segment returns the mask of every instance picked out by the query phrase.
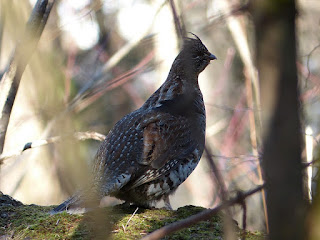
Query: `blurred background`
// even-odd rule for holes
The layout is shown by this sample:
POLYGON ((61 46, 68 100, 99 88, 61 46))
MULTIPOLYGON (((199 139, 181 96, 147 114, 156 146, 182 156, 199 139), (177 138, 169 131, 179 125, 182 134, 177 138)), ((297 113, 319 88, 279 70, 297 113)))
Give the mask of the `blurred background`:
MULTIPOLYGON (((38 46, 23 76, 11 116, 3 153, 20 152, 26 143, 58 136, 62 137, 59 141, 25 151, 20 155, 5 159, 0 169, 0 190, 26 204, 52 205, 60 203, 87 181, 87 170, 100 143, 97 139, 81 141, 68 137, 77 132, 96 132, 106 135, 116 122, 126 114, 140 107, 144 102, 165 80, 173 61, 179 50, 179 40, 174 22, 172 8, 167 0, 65 0, 56 2, 38 46)), ((259 101, 259 82, 254 63, 255 51, 252 18, 248 11, 248 1, 238 0, 181 0, 175 2, 177 11, 187 31, 195 33, 218 59, 212 62, 199 77, 200 88, 203 92, 207 115, 206 143, 211 149, 212 157, 222 174, 231 196, 250 189, 262 183, 259 161, 262 149, 259 101)), ((307 162, 318 158, 317 145, 319 140, 320 90, 320 2, 316 0, 299 0, 297 16, 298 59, 297 63, 301 92, 301 101, 304 113, 303 128, 307 130, 306 138, 307 150, 302 154, 307 162)), ((0 55, 1 72, 5 71, 15 46, 24 31, 25 24, 36 1, 1 0, 0 55)), ((173 208, 191 204, 208 208, 216 206, 220 201, 211 171, 203 158, 195 171, 178 189, 171 199, 173 208)), ((260 230, 265 228, 263 193, 247 198, 247 222, 249 229, 260 230)), ((239 220, 241 209, 233 208, 234 217, 239 220)), ((107 199, 106 204, 114 204, 115 200, 107 199)), ((318 173, 310 168, 314 177, 318 173)))

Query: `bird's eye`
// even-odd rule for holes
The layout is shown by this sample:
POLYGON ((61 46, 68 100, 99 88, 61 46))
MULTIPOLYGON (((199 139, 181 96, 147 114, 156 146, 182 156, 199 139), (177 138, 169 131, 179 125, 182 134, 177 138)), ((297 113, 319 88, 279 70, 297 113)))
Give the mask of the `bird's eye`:
POLYGON ((199 52, 195 52, 192 54, 192 58, 198 58, 202 56, 203 54, 199 52))

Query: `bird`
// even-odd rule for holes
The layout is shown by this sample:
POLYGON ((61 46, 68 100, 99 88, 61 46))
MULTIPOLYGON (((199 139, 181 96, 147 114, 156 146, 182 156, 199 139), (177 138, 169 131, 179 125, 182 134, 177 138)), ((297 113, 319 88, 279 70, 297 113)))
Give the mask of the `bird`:
MULTIPOLYGON (((208 66, 211 60, 217 59, 194 33, 194 37, 183 37, 183 42, 181 50, 175 59, 165 81, 147 100, 141 107, 125 116, 112 128, 99 148, 93 161, 92 173, 93 180, 89 190, 94 192, 97 200, 105 196, 112 196, 131 204, 144 207, 150 207, 159 200, 164 200, 166 208, 171 209, 169 197, 187 178, 193 171, 199 162, 205 147, 206 115, 202 93, 199 86, 198 79, 199 74, 208 66)), ((77 193, 55 208, 52 212, 58 212, 82 206, 88 197, 83 191, 77 193)))

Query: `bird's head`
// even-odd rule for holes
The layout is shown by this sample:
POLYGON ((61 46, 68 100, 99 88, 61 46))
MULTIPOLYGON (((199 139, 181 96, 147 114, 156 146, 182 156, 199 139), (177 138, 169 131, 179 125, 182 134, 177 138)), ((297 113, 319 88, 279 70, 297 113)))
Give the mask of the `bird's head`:
POLYGON ((210 53, 206 47, 198 37, 194 34, 195 38, 184 37, 183 46, 181 51, 177 57, 180 61, 182 61, 186 68, 191 72, 191 71, 197 74, 197 75, 200 73, 207 67, 211 60, 213 60, 218 59, 211 53, 210 53))

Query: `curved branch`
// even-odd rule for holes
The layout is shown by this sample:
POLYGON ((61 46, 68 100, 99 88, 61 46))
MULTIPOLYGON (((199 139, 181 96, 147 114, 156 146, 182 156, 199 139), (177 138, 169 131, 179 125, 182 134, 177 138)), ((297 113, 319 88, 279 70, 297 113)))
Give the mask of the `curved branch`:
POLYGON ((50 144, 55 143, 67 138, 73 138, 81 141, 91 139, 99 141, 103 141, 104 140, 106 136, 102 134, 95 132, 76 132, 76 133, 66 136, 57 136, 51 137, 47 139, 42 139, 31 142, 26 143, 22 149, 23 150, 13 151, 15 152, 4 153, 0 154, 0 166, 3 162, 3 161, 9 158, 18 156, 22 154, 25 150, 50 144))
POLYGON ((238 196, 230 200, 224 202, 212 209, 208 209, 201 212, 197 214, 180 221, 167 225, 151 233, 143 238, 141 239, 146 240, 151 240, 160 239, 172 233, 188 227, 197 223, 201 221, 204 221, 209 219, 220 211, 231 206, 237 204, 241 204, 248 197, 256 193, 261 191, 265 186, 265 184, 263 184, 247 192, 242 194, 238 194, 238 196))

